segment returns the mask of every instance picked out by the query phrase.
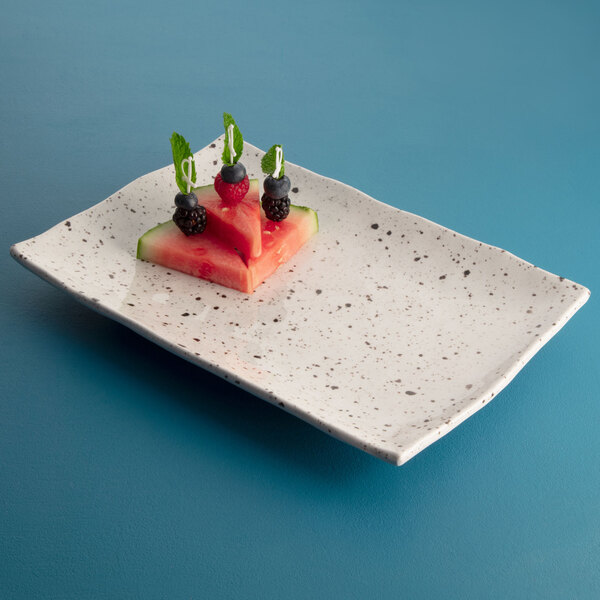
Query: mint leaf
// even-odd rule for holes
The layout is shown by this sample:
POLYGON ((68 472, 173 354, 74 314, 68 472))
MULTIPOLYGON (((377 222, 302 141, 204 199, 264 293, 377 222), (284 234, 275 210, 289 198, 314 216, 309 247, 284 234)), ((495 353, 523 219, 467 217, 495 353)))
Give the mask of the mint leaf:
POLYGON ((223 163, 230 166, 238 162, 241 156, 243 149, 243 137, 235 121, 231 115, 225 112, 223 116, 225 131, 225 137, 224 150, 222 156, 223 163), (233 144, 235 153, 235 157, 230 157, 229 144, 229 136, 228 131, 229 125, 233 125, 233 138, 234 136, 233 144))
POLYGON ((278 147, 282 149, 282 163, 278 179, 283 177, 285 169, 285 162, 284 157, 283 150, 281 145, 273 145, 267 152, 263 157, 261 161, 261 168, 263 172, 269 175, 273 175, 275 171, 276 167, 276 148, 278 147))
MULTIPOLYGON (((182 161, 186 158, 193 156, 188 143, 183 136, 175 132, 174 131, 170 139, 175 170, 176 183, 179 188, 184 194, 187 193, 187 184, 183 178, 182 161)), ((196 175, 195 162, 192 157, 191 166, 191 181, 196 181, 196 175)))

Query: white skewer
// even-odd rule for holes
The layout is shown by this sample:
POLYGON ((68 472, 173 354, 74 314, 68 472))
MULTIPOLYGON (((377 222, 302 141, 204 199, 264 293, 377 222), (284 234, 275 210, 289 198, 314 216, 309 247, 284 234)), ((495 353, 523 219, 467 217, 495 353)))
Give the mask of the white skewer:
POLYGON ((189 194, 192 188, 197 186, 197 182, 191 182, 192 171, 192 167, 194 160, 193 156, 190 157, 183 159, 181 165, 182 174, 182 178, 187 185, 187 194, 189 194))
POLYGON ((273 174, 273 178, 278 179, 280 170, 281 170, 283 158, 283 154, 281 146, 276 146, 275 151, 275 157, 276 163, 275 170, 273 174))
POLYGON ((235 150, 234 149, 234 125, 230 124, 227 131, 228 133, 228 143, 230 155, 230 162, 233 163, 233 159, 235 158, 236 154, 235 150))

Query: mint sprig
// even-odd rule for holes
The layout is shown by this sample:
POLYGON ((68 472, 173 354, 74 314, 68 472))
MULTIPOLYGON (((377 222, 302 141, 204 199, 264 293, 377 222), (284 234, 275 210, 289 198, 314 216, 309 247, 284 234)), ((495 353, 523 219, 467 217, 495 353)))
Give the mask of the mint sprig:
MULTIPOLYGON (((182 135, 175 132, 174 131, 170 139, 172 150, 176 181, 177 185, 183 194, 187 194, 187 184, 183 176, 182 165, 182 161, 186 158, 193 157, 189 144, 182 135)), ((192 158, 191 163, 191 181, 196 181, 196 175, 195 162, 192 158)))
POLYGON ((223 113, 223 117, 225 132, 224 150, 222 156, 223 163, 230 166, 237 163, 241 156, 243 149, 243 137, 233 117, 227 113, 223 113), (228 129, 230 125, 233 125, 233 145, 235 153, 235 157, 230 157, 229 144, 229 136, 228 129))
POLYGON ((261 167, 262 171, 266 174, 271 175, 275 172, 276 166, 276 148, 281 148, 282 154, 282 162, 278 178, 276 179, 281 179, 283 177, 285 169, 285 162, 284 157, 283 150, 281 145, 273 145, 267 152, 263 157, 261 161, 261 167))

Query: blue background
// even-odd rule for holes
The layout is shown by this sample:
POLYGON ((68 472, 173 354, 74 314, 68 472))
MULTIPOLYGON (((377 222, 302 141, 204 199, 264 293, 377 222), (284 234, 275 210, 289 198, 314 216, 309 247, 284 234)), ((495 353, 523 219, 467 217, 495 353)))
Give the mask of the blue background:
POLYGON ((600 598, 599 340, 600 6, 597 2, 381 2, 113 2, 6 2, 0 23, 0 163, 2 186, 0 471, 0 597, 4 599, 169 598, 600 598), (220 134, 223 109, 234 114, 249 141, 262 147, 282 142, 289 160, 353 185, 379 199, 511 251, 536 264, 590 287, 593 297, 493 403, 400 469, 385 464, 224 383, 76 303, 12 261, 7 248, 98 202, 134 178, 169 163, 169 133, 181 130, 197 150, 220 134))

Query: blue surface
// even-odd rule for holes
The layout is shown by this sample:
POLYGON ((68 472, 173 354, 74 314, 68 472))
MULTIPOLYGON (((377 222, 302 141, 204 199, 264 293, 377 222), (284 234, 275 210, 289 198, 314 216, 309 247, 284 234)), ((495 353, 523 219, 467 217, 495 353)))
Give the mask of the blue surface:
POLYGON ((0 458, 0 599, 179 598, 532 598, 600 598, 599 272, 600 174, 600 5, 596 2, 233 2, 58 2, 7 3, 0 24, 2 230, 0 458), (197 149, 219 135, 222 110, 234 113, 248 140, 261 147, 283 142, 289 160, 353 185, 380 199, 512 252, 591 288, 592 299, 492 403, 402 468, 394 468, 337 441, 277 409, 205 373, 80 305, 9 259, 9 244, 32 236, 99 201, 134 178, 169 163, 168 135, 180 129, 197 149))

